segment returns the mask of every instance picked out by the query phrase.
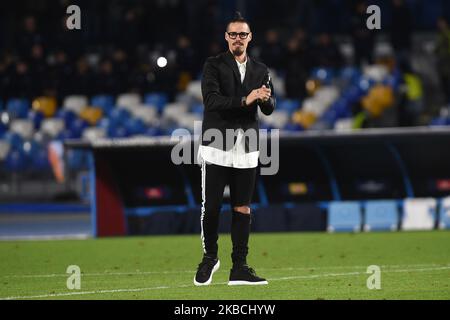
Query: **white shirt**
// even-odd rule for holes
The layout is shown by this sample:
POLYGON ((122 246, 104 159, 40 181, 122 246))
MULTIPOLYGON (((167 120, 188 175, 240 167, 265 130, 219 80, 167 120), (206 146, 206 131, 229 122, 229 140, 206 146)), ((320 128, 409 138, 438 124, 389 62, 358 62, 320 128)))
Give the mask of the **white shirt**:
POLYGON ((237 60, 236 59, 237 66, 238 64, 238 69, 240 73, 241 77, 241 83, 243 83, 245 76, 246 72, 246 68, 247 60, 246 58, 245 62, 241 63, 237 60))
MULTIPOLYGON (((203 160, 207 162, 222 166, 238 168, 253 168, 258 166, 259 151, 249 152, 251 153, 245 153, 245 146, 244 133, 242 129, 238 129, 236 142, 232 149, 228 151, 224 151, 213 147, 200 145, 198 156, 199 163, 203 160)), ((236 60, 237 65, 241 76, 241 83, 243 83, 246 72, 246 65, 248 60, 247 59, 242 63, 236 60)))

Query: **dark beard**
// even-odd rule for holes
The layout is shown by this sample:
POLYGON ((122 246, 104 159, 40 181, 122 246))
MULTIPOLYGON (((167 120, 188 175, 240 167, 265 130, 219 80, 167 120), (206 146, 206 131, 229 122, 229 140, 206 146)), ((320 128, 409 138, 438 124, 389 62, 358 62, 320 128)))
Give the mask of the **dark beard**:
POLYGON ((245 52, 239 47, 235 49, 232 51, 232 52, 234 56, 240 56, 245 52))

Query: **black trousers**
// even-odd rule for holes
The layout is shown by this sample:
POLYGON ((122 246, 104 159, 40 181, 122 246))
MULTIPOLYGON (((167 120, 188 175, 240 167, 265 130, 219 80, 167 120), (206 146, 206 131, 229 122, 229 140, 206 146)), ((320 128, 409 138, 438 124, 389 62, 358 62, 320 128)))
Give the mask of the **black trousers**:
POLYGON ((228 167, 207 163, 203 160, 202 165, 202 196, 201 219, 201 236, 204 255, 212 257, 217 257, 218 247, 218 232, 219 220, 225 186, 228 184, 230 188, 230 202, 232 210, 232 218, 231 235, 233 248, 231 257, 234 265, 246 264, 246 259, 248 252, 248 244, 251 220, 251 214, 245 214, 235 211, 233 207, 242 206, 249 206, 251 202, 255 184, 256 172, 256 168, 243 169, 228 167))

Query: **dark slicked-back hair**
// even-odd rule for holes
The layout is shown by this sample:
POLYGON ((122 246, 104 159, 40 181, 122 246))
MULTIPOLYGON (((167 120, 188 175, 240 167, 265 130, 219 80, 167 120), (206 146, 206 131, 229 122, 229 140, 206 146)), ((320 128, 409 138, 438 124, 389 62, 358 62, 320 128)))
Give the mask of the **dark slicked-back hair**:
POLYGON ((246 23, 248 25, 250 32, 251 30, 251 28, 249 22, 243 17, 239 11, 236 11, 235 15, 234 16, 228 23, 226 27, 226 30, 228 30, 229 25, 232 23, 246 23))

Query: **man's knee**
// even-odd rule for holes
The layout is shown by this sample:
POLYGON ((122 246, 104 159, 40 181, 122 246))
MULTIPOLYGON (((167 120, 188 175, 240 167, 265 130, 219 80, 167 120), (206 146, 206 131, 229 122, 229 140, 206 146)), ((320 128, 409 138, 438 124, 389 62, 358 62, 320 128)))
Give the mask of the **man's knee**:
POLYGON ((233 208, 235 212, 238 212, 244 214, 250 214, 251 212, 250 207, 248 206, 234 206, 233 208))

